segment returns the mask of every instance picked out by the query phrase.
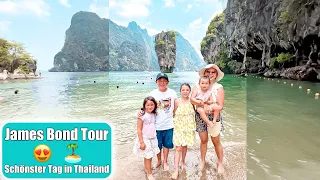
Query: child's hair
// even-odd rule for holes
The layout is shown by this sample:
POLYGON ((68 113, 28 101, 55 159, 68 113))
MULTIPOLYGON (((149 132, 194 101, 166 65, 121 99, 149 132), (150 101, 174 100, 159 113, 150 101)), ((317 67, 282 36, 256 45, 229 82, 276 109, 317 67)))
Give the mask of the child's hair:
POLYGON ((143 108, 140 109, 143 110, 145 113, 145 106, 147 102, 148 101, 152 101, 154 103, 155 107, 153 111, 151 112, 155 114, 156 114, 157 104, 156 100, 151 96, 149 96, 145 98, 143 102, 143 108))
POLYGON ((191 92, 191 86, 187 83, 183 83, 182 85, 181 83, 180 90, 181 92, 182 86, 187 86, 191 92))
POLYGON ((210 85, 210 80, 209 76, 202 76, 201 78, 200 76, 199 83, 200 84, 201 79, 207 79, 209 82, 210 85))

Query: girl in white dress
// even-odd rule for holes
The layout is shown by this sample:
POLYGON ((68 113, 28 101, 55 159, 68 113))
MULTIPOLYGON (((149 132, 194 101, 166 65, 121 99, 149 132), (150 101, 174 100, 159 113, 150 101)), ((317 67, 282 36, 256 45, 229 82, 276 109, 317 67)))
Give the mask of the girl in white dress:
POLYGON ((158 141, 156 135, 155 122, 155 118, 156 114, 157 104, 154 98, 150 96, 146 98, 145 98, 143 103, 143 107, 142 109, 145 113, 144 115, 137 119, 137 138, 135 144, 133 148, 133 152, 139 157, 143 157, 144 159, 144 167, 147 174, 148 179, 150 180, 154 180, 154 178, 152 174, 152 167, 151 169, 152 162, 152 158, 157 155, 160 151, 158 147, 158 141))

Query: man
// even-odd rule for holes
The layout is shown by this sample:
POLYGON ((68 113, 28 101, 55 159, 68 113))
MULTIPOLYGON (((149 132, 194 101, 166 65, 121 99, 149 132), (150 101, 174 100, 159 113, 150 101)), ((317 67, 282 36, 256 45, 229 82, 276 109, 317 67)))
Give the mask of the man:
POLYGON ((168 159, 169 149, 172 149, 174 146, 172 142, 174 122, 173 121, 174 102, 176 98, 177 100, 177 95, 175 91, 167 87, 169 83, 168 76, 164 73, 159 73, 156 78, 156 83, 158 88, 153 90, 148 94, 153 97, 154 97, 157 102, 156 130, 158 142, 158 146, 160 150, 160 153, 156 155, 158 160, 156 168, 161 165, 161 154, 163 149, 164 158, 164 162, 163 166, 165 172, 169 170, 168 159))

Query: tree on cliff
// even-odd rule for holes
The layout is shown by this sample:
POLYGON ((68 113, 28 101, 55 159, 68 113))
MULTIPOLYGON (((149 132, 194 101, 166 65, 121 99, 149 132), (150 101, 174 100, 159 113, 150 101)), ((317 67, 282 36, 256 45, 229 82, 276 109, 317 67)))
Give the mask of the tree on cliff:
POLYGON ((35 64, 36 66, 36 60, 27 52, 26 51, 22 44, 17 42, 11 41, 11 42, 6 40, 2 38, 0 38, 0 72, 1 72, 5 69, 12 73, 14 70, 19 68, 26 73, 29 74, 30 71, 35 71, 36 69, 35 64), (33 65, 31 69, 27 67, 29 63, 33 65))

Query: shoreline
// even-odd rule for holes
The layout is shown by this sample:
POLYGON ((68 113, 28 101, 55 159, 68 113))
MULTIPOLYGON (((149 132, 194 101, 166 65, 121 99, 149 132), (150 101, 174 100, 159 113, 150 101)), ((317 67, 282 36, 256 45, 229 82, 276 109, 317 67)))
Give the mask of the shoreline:
POLYGON ((0 78, 0 82, 2 81, 17 80, 21 80, 25 79, 23 80, 30 79, 41 79, 41 77, 39 76, 29 75, 25 75, 18 74, 14 75, 9 75, 5 78, 0 78))

